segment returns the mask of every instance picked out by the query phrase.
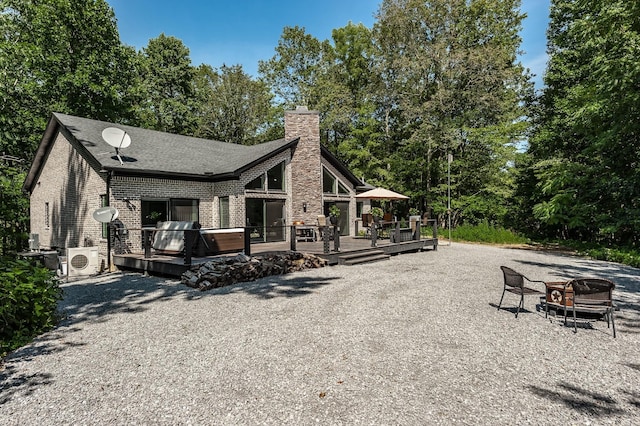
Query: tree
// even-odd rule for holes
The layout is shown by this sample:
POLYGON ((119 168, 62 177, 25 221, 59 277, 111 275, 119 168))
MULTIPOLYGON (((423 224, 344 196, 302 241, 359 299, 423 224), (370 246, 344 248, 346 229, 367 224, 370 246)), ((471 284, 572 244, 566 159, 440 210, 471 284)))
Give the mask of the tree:
POLYGON ((160 131, 185 135, 193 135, 196 125, 196 112, 197 107, 194 90, 195 70, 192 66, 189 54, 189 50, 182 41, 174 37, 162 34, 156 38, 149 40, 148 46, 142 49, 140 60, 141 64, 141 75, 143 87, 143 99, 141 103, 139 113, 142 126, 160 131))
POLYGON ((203 98, 201 103, 202 107, 196 136, 240 144, 252 144, 264 140, 264 136, 269 136, 269 116, 271 108, 271 95, 263 82, 254 80, 243 72, 241 65, 229 67, 223 65, 218 73, 208 65, 203 65, 198 68, 197 83, 198 91, 203 98))
POLYGON ((390 162, 396 187, 417 198, 423 198, 425 206, 442 216, 446 211, 446 186, 447 154, 454 153, 452 169, 455 217, 461 221, 500 220, 505 209, 496 208, 512 190, 513 180, 507 168, 515 153, 515 145, 523 136, 526 125, 521 104, 531 89, 527 73, 516 59, 521 39, 518 34, 523 16, 519 11, 520 0, 438 0, 427 2, 416 0, 388 0, 381 4, 373 34, 379 51, 376 66, 382 79, 379 94, 379 99, 390 162))
POLYGON ((556 0, 552 2, 548 46, 550 59, 545 77, 545 83, 530 149, 533 160, 531 171, 536 175, 539 200, 533 210, 535 215, 552 235, 591 241, 600 241, 637 246, 640 227, 640 139, 640 95, 638 91, 640 68, 637 58, 640 54, 640 6, 637 2, 593 0, 556 0))
POLYGON ((34 2, 26 0, 0 0, 0 127, 2 137, 0 151, 29 160, 34 152, 46 123, 52 112, 56 111, 96 119, 115 121, 125 121, 131 118, 132 87, 136 82, 134 62, 134 51, 121 45, 113 12, 104 0, 55 0, 44 2, 34 2))
POLYGON ((361 24, 356 25, 349 23, 344 27, 333 30, 332 35, 334 46, 332 61, 323 80, 327 82, 318 92, 320 108, 326 111, 323 122, 326 127, 328 146, 346 163, 355 174, 374 184, 383 183, 387 174, 385 159, 387 154, 381 149, 383 141, 382 127, 378 119, 375 94, 379 80, 373 69, 375 50, 371 30, 361 24))
POLYGON ((375 51, 370 30, 361 24, 356 25, 349 23, 346 27, 335 29, 332 34, 334 45, 326 40, 321 42, 298 27, 286 27, 276 48, 276 55, 268 61, 261 62, 259 67, 262 78, 275 95, 278 109, 287 109, 302 104, 320 111, 321 121, 321 142, 339 158, 349 165, 356 174, 375 182, 385 174, 383 165, 379 159, 386 157, 378 149, 381 139, 372 89, 376 79, 372 68, 373 56, 375 51))
POLYGON ((318 77, 323 73, 324 55, 331 51, 331 47, 328 41, 321 42, 314 37, 306 33, 304 28, 296 27, 285 27, 276 48, 276 54, 269 60, 259 62, 259 72, 263 80, 273 91, 276 97, 276 102, 280 103, 285 108, 291 109, 298 105, 304 105, 314 108, 317 103, 316 93, 318 77))
POLYGON ((22 186, 25 176, 24 172, 9 163, 5 158, 0 157, 0 257, 7 254, 21 251, 24 247, 27 240, 26 230, 28 226, 29 209, 28 200, 22 192, 22 186))

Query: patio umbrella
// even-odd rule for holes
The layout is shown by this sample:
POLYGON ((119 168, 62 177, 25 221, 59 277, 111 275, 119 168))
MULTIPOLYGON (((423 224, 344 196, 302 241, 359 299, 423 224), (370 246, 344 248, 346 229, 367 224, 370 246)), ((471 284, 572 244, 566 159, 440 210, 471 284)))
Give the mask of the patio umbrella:
POLYGON ((354 196, 357 198, 364 199, 389 200, 402 200, 409 199, 409 197, 381 187, 376 188, 354 196))
POLYGON ((376 188, 357 195, 354 197, 360 199, 383 200, 390 200, 390 208, 392 200, 404 200, 409 199, 409 197, 381 187, 376 188))

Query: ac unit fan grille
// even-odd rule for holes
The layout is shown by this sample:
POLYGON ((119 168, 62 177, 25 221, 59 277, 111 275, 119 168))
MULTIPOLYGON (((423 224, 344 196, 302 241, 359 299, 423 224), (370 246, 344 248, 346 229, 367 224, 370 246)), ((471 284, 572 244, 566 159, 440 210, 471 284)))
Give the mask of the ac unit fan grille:
POLYGON ((76 254, 71 260, 71 264, 74 268, 79 270, 84 269, 88 266, 89 262, 89 260, 85 255, 81 254, 76 254))

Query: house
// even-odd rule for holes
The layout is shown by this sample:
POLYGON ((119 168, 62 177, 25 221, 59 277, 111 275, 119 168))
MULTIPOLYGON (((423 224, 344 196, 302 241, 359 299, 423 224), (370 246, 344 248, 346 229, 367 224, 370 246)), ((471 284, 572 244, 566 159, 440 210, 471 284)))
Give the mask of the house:
POLYGON ((41 247, 62 248, 98 246, 102 257, 107 251, 106 226, 93 219, 92 213, 102 206, 113 206, 119 210, 118 222, 126 232, 126 245, 134 251, 140 251, 142 228, 162 221, 197 221, 202 228, 255 227, 255 240, 288 239, 287 227, 276 233, 269 231, 271 225, 290 225, 296 221, 315 225, 318 215, 327 214, 329 205, 336 204, 341 210, 340 224, 342 235, 354 235, 354 219, 359 217, 363 206, 354 198, 357 192, 370 188, 357 179, 336 157, 320 144, 319 113, 300 106, 294 111, 285 112, 285 138, 252 146, 247 146, 172 134, 56 113, 52 115, 23 186, 30 195, 31 232, 38 234, 41 247), (102 138, 102 131, 110 126, 126 131, 131 140, 130 146, 120 149, 119 154, 102 138))

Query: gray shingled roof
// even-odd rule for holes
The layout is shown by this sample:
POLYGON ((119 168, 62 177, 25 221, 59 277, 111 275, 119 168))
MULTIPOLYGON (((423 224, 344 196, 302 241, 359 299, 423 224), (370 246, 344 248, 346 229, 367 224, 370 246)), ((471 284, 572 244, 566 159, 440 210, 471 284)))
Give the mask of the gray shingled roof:
MULTIPOLYGON (((299 139, 289 141, 282 139, 255 145, 248 146, 172 134, 124 125, 89 119, 58 113, 54 113, 50 120, 23 186, 24 191, 30 191, 46 159, 47 153, 59 129, 70 139, 72 144, 88 162, 98 169, 111 170, 118 174, 162 176, 177 178, 205 180, 224 180, 238 178, 243 171, 289 148, 295 147, 299 139), (120 150, 121 157, 125 162, 121 165, 115 154, 115 150, 102 139, 102 131, 108 127, 117 127, 127 132, 131 139, 131 146, 120 150)), ((360 191, 373 188, 369 184, 364 184, 326 148, 322 146, 322 155, 343 173, 354 185, 360 191)))
POLYGON ((241 145, 178 135, 62 114, 54 113, 54 117, 87 151, 104 169, 125 172, 154 174, 185 175, 191 176, 200 175, 209 177, 233 175, 270 156, 282 151, 298 141, 286 141, 282 139, 250 146, 241 145), (131 139, 131 145, 119 151, 124 161, 123 166, 115 155, 115 150, 102 139, 102 131, 108 127, 117 127, 127 132, 131 139))

